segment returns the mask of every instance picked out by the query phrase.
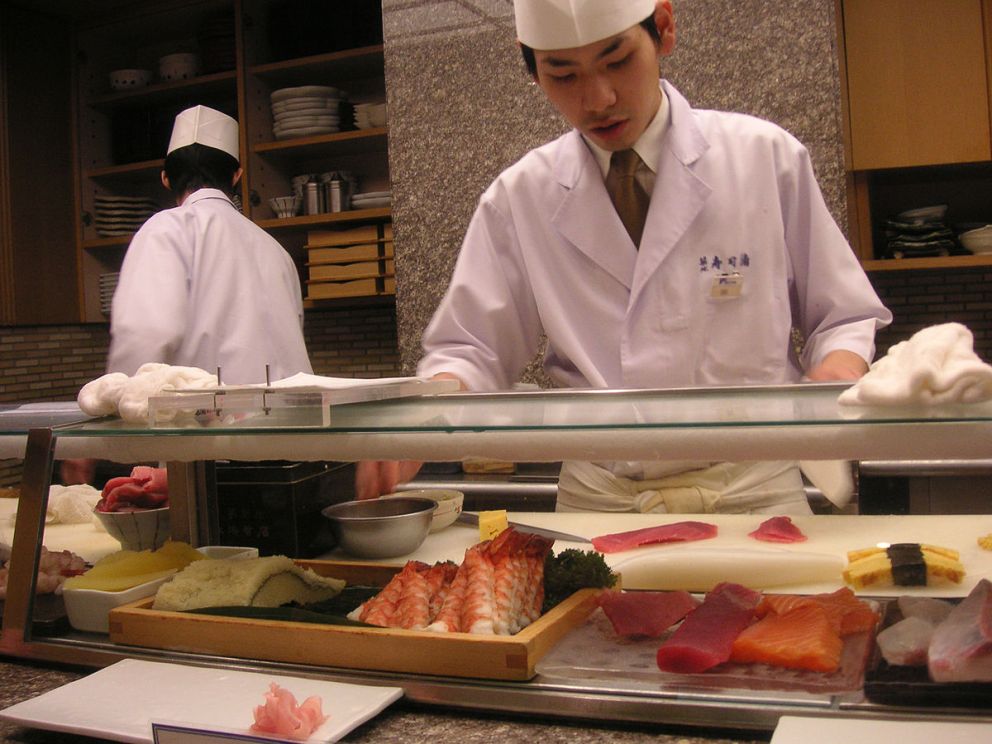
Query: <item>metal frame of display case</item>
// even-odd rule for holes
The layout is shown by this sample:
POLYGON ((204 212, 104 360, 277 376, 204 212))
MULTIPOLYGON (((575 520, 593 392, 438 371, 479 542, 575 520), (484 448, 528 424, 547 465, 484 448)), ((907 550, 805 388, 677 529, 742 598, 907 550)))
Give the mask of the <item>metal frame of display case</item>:
POLYGON ((487 395, 461 394, 343 406, 331 412, 330 425, 300 423, 298 410, 287 418, 276 415, 207 426, 189 421, 145 428, 104 421, 29 431, 0 653, 30 659, 101 667, 127 657, 279 672, 359 683, 403 686, 408 700, 451 707, 571 718, 762 730, 771 730, 782 714, 992 722, 992 715, 983 710, 947 709, 913 710, 867 702, 859 692, 821 696, 741 690, 666 690, 645 682, 606 680, 505 682, 347 670, 121 646, 85 633, 70 632, 58 637, 34 637, 32 630, 35 571, 41 547, 48 490, 57 447, 61 457, 115 454, 123 461, 168 459, 173 535, 197 545, 202 534, 203 460, 214 459, 393 459, 453 460, 472 455, 533 461, 570 459, 798 459, 948 459, 966 461, 992 458, 992 403, 971 407, 849 412, 837 408, 835 387, 804 387, 669 391, 565 391, 487 395))

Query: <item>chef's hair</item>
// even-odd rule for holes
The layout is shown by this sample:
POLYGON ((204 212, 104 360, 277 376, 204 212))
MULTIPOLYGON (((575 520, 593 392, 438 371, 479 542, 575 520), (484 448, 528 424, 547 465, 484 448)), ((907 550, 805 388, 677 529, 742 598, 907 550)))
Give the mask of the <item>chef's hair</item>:
POLYGON ((216 188, 231 196, 233 192, 232 178, 239 167, 238 161, 224 151, 198 143, 194 143, 175 150, 168 154, 165 160, 164 169, 169 180, 170 190, 175 196, 180 197, 187 193, 191 193, 201 188, 216 188))
MULTIPOLYGON (((536 61, 534 49, 520 42, 521 50, 526 67, 531 77, 536 78, 537 74, 536 61)), ((660 34, 654 19, 654 14, 641 21, 639 25, 643 27, 649 34, 656 44, 660 44, 661 39, 660 34)))

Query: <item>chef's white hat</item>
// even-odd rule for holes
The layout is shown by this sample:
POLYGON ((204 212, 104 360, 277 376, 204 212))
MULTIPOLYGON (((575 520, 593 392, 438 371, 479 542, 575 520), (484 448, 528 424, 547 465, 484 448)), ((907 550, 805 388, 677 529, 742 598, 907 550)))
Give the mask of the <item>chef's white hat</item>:
POLYGON ((518 40, 530 48, 541 50, 564 49, 582 46, 618 34, 639 23, 653 14, 657 0, 514 0, 515 19, 518 40))
POLYGON ((181 112, 176 117, 168 147, 167 154, 179 148, 197 143, 223 151, 239 161, 239 134, 238 121, 223 113, 202 105, 197 105, 181 112))

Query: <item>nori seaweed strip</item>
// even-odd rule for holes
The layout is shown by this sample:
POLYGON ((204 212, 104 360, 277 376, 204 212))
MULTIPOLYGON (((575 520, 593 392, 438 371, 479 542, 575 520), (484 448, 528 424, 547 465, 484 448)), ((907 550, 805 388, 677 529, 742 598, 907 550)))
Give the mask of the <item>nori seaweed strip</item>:
POLYGON ((927 584, 927 568, 924 556, 920 545, 915 543, 899 543, 890 545, 886 551, 888 557, 891 564, 891 568, 893 583, 900 586, 923 586, 927 584))

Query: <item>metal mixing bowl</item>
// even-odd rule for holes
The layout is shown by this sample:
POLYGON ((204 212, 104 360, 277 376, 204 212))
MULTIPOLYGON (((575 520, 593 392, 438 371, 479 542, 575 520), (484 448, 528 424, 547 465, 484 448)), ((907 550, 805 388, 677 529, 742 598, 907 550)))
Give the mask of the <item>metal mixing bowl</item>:
POLYGON ((339 546, 351 556, 376 559, 401 556, 411 553, 423 543, 430 529, 436 502, 425 498, 404 497, 343 502, 326 507, 320 512, 330 521, 339 546))

